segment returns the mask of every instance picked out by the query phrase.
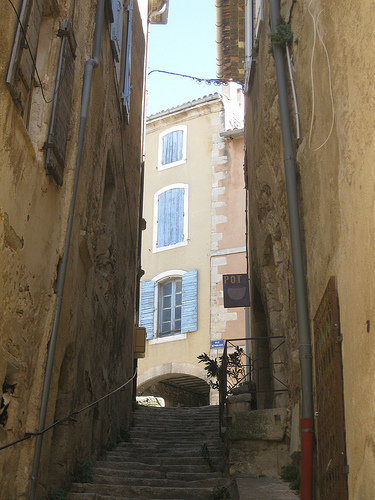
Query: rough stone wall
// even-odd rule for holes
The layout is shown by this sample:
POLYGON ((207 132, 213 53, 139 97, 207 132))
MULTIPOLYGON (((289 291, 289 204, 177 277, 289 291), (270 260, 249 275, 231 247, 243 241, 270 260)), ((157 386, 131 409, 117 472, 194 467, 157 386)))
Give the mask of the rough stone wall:
MULTIPOLYGON (((375 361, 375 346, 371 336, 374 308, 372 247, 374 242, 373 211, 375 197, 373 165, 374 151, 374 70, 372 62, 375 43, 372 36, 375 14, 371 0, 358 3, 349 0, 328 2, 323 0, 294 2, 281 1, 281 13, 288 22, 291 13, 291 26, 296 43, 291 48, 293 71, 298 100, 301 125, 301 139, 296 143, 297 177, 300 199, 300 210, 311 329, 313 335, 313 319, 330 276, 336 276, 339 297, 343 358, 344 392, 347 449, 349 469, 349 498, 371 498, 375 495, 373 431, 374 426, 373 397, 374 381, 371 375, 375 361)), ((278 103, 273 58, 268 52, 268 2, 264 2, 264 19, 260 30, 258 55, 247 102, 247 156, 251 218, 250 235, 254 304, 259 306, 253 310, 253 327, 255 331, 280 332, 287 334, 285 355, 286 379, 291 389, 291 404, 296 403, 300 395, 294 297, 278 103)), ((294 138, 296 133, 292 101, 290 92, 290 113, 294 138)))
MULTIPOLYGON (((124 125, 119 104, 118 87, 110 48, 108 20, 106 18, 103 33, 100 66, 94 70, 78 192, 46 423, 48 425, 108 393, 128 380, 133 374, 133 334, 136 285, 136 260, 138 233, 139 176, 141 157, 144 37, 136 1, 134 6, 131 109, 129 126, 124 125)), ((62 255, 75 168, 84 63, 92 51, 96 2, 76 4, 74 28, 78 46, 63 187, 58 187, 45 171, 42 146, 45 141, 51 106, 44 102, 39 87, 34 90, 28 129, 18 112, 4 82, 17 19, 9 4, 4 5, 5 12, 0 23, 2 31, 0 65, 0 126, 2 131, 0 143, 0 169, 2 181, 0 185, 0 359, 0 382, 17 383, 6 426, 0 429, 0 446, 12 442, 37 429, 48 342, 51 333, 56 299, 54 291, 58 262, 62 255)), ((45 498, 73 468, 75 463, 98 453, 101 448, 115 439, 120 425, 130 423, 131 383, 127 388, 76 417, 77 421, 58 426, 44 436, 37 498, 45 498)), ((35 442, 33 438, 0 452, 0 475, 3 498, 28 498, 35 442)), ((60 3, 58 16, 53 20, 43 19, 37 64, 46 96, 52 96, 59 45, 55 35, 61 19, 71 15, 73 2, 60 3)))
POLYGON ((220 78, 241 82, 244 82, 244 69, 243 62, 245 55, 244 21, 245 17, 243 2, 237 0, 223 0, 221 7, 222 11, 222 39, 223 61, 223 66, 220 72, 220 78))

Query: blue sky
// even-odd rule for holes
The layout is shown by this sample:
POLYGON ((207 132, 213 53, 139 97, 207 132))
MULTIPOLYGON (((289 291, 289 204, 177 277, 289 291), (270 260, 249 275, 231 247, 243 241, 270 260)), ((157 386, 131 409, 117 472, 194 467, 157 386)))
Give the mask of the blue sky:
MULTIPOLYGON (((211 79, 216 77, 215 16, 215 0, 170 0, 169 7, 168 23, 164 25, 151 25, 149 52, 149 70, 161 70, 185 74, 198 77, 211 79)), ((147 115, 153 114, 203 96, 220 91, 220 87, 204 83, 198 84, 190 79, 159 73, 152 73, 148 80, 148 98, 147 115)))

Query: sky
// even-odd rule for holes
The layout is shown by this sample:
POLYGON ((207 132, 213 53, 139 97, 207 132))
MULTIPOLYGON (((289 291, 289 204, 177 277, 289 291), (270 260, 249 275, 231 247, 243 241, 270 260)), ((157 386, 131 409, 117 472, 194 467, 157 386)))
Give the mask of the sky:
MULTIPOLYGON (((194 76, 199 78, 216 79, 215 9, 215 0, 170 0, 169 5, 168 21, 166 25, 151 25, 149 45, 149 57, 148 72, 155 70, 160 70, 194 76)), ((220 87, 212 84, 208 85, 203 81, 200 85, 191 79, 154 72, 148 76, 148 95, 147 116, 204 96, 220 91, 220 87)))

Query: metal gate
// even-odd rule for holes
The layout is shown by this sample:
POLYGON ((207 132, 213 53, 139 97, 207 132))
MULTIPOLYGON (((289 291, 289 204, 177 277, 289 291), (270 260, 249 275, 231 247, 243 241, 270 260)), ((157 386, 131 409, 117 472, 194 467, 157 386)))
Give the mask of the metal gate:
POLYGON ((347 479, 348 469, 346 459, 345 427, 343 389, 342 360, 341 347, 342 337, 340 331, 338 298, 335 277, 331 277, 314 319, 314 346, 317 414, 317 452, 319 500, 348 500, 347 479))

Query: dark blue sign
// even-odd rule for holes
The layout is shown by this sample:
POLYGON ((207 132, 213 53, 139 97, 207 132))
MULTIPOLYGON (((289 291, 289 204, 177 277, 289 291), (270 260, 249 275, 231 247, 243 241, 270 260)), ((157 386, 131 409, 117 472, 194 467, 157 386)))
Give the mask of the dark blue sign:
POLYGON ((215 341, 211 341, 211 349, 225 348, 224 347, 224 345, 225 341, 223 340, 213 340, 215 341))
POLYGON ((247 274, 231 274, 229 275, 223 275, 223 282, 224 304, 224 308, 245 307, 250 307, 249 286, 248 278, 247 274))

